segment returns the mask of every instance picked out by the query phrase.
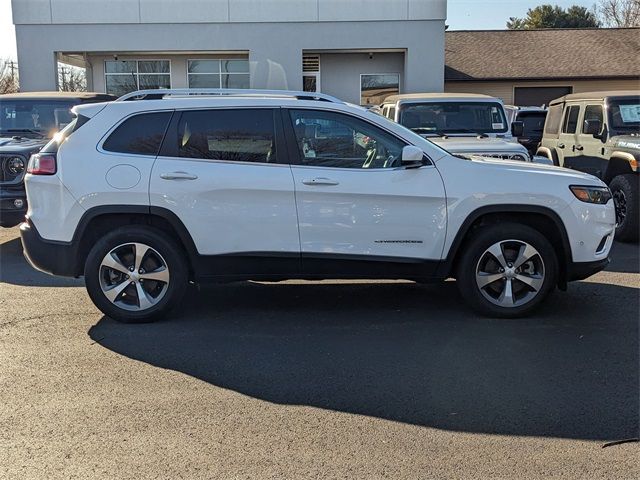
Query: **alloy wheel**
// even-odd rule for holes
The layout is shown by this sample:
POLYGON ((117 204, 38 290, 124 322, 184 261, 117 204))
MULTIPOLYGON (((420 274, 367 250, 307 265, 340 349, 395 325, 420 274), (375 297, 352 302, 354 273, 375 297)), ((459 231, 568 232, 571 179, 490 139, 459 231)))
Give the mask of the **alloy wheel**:
POLYGON ((99 278, 100 286, 105 297, 112 303, 120 308, 131 311, 144 311, 156 305, 165 295, 169 286, 170 274, 166 261, 155 249, 142 243, 127 243, 115 247, 104 256, 99 269, 99 278))
POLYGON ((484 251, 477 264, 475 275, 477 286, 484 297, 493 304, 505 308, 512 308, 526 304, 535 298, 543 286, 545 277, 545 269, 544 262, 540 254, 533 246, 526 242, 518 240, 506 240, 495 243, 484 251))

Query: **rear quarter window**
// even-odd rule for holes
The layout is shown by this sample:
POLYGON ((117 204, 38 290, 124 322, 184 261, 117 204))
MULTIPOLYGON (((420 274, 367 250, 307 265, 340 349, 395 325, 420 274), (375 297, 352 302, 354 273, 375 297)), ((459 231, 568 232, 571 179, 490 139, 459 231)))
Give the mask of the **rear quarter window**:
POLYGON ((130 117, 123 122, 112 132, 104 143, 102 147, 105 151, 129 154, 150 155, 155 156, 158 154, 170 120, 173 112, 154 112, 140 114, 130 117))
POLYGON ((558 136, 562 117, 563 108, 563 104, 557 104, 559 105, 554 105, 549 108, 546 120, 544 131, 545 134, 558 136))

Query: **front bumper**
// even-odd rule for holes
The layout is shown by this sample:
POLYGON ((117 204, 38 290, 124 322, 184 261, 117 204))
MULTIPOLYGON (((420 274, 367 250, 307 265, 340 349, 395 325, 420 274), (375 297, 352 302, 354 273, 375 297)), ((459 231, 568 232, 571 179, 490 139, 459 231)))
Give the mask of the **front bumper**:
POLYGON ((568 265, 567 270, 567 280, 572 281, 583 280, 605 269, 610 264, 610 260, 608 257, 600 260, 589 262, 573 262, 568 265))
POLYGON ((27 209, 27 201, 26 194, 24 189, 4 188, 0 188, 0 227, 13 227, 21 223, 24 219, 27 209), (17 208, 15 205, 16 199, 22 201, 22 206, 17 208))
POLYGON ((24 255, 31 266, 40 271, 54 275, 72 277, 76 277, 80 274, 77 270, 77 250, 73 243, 56 242, 43 239, 33 224, 28 219, 20 225, 20 232, 24 255))

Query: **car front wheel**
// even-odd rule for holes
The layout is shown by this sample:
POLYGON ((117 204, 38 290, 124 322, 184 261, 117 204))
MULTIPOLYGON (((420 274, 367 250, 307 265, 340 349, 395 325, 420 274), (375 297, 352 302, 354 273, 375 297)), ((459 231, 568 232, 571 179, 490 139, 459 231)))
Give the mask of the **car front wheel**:
POLYGON ((515 224, 504 224, 481 227, 463 247, 462 255, 458 264, 457 281, 460 293, 472 308, 483 315, 502 318, 511 318, 524 316, 532 312, 552 290, 557 282, 558 262, 557 257, 549 241, 539 232, 525 225, 515 224))
POLYGON ((123 227, 106 235, 91 249, 85 264, 85 281, 87 290, 93 302, 105 315, 124 323, 137 323, 157 320, 178 304, 185 292, 188 281, 187 268, 183 252, 173 240, 161 231, 146 227, 123 227))

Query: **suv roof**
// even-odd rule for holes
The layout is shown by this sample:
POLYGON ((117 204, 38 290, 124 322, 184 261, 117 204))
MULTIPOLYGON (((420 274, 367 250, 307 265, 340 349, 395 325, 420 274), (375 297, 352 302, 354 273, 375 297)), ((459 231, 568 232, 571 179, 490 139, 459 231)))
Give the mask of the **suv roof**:
POLYGON ((457 99, 462 99, 467 100, 471 99, 486 100, 499 100, 494 97, 482 94, 462 93, 455 93, 442 92, 438 93, 419 93, 407 94, 393 95, 386 98, 383 103, 394 103, 398 101, 409 100, 435 100, 439 99, 441 100, 448 99, 452 100, 457 99))
POLYGON ((640 91, 628 90, 624 91, 608 91, 586 92, 569 94, 554 100, 550 102, 550 105, 555 105, 569 101, 594 100, 604 100, 605 98, 612 97, 638 96, 640 95, 640 91))
POLYGON ((117 99, 118 102, 148 100, 161 100, 169 98, 205 98, 209 97, 226 98, 231 98, 235 97, 246 98, 289 99, 315 101, 321 101, 344 104, 344 102, 335 97, 321 93, 284 90, 237 89, 202 88, 198 89, 188 88, 190 89, 152 89, 135 91, 122 96, 117 99))
POLYGON ((95 92, 60 92, 44 91, 42 92, 23 92, 0 95, 0 100, 27 100, 31 99, 46 100, 70 100, 93 101, 110 101, 115 100, 115 96, 103 93, 95 92))

